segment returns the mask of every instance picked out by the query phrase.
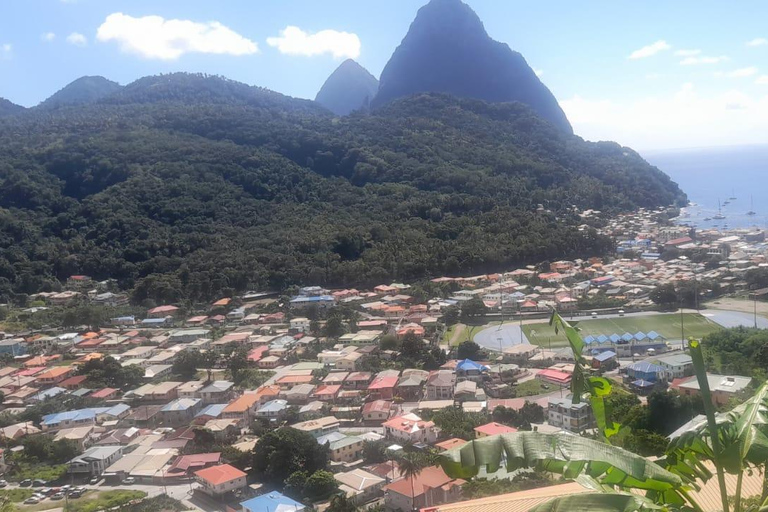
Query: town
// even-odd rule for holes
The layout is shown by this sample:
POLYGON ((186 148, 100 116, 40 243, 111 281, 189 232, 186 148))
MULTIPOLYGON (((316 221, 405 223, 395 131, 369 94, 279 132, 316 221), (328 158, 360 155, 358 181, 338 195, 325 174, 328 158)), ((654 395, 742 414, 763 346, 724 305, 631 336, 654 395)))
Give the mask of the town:
MULTIPOLYGON (((574 403, 569 393, 575 357, 564 335, 548 324, 552 310, 578 325, 594 373, 608 377, 642 406, 654 392, 672 392, 688 398, 700 395, 686 341, 736 326, 766 328, 762 299, 768 296, 768 246, 761 230, 703 230, 670 224, 663 209, 601 219, 600 212, 583 211, 585 226, 596 224, 617 243, 615 256, 543 263, 488 275, 436 278, 418 283, 383 283, 367 290, 307 286, 288 290, 244 293, 192 308, 177 304, 158 304, 142 309, 130 305, 130 296, 109 282, 74 274, 58 290, 30 295, 27 304, 7 306, 0 355, 4 364, 0 371, 3 492, 15 491, 21 506, 57 508, 59 500, 84 500, 96 490, 134 489, 130 498, 167 494, 189 508, 251 512, 310 508, 343 510, 338 495, 355 508, 461 510, 480 508, 476 482, 451 477, 429 455, 414 464, 414 453, 434 454, 454 449, 473 439, 519 431, 590 433, 597 427, 589 402, 574 403), (58 310, 81 314, 64 325, 29 326, 25 322, 58 310), (105 312, 134 312, 105 317, 105 312)), ((708 377, 715 405, 724 406, 754 385, 751 375, 711 373, 708 377)), ((504 502, 531 505, 536 493, 521 487, 520 494, 507 489, 504 502)))

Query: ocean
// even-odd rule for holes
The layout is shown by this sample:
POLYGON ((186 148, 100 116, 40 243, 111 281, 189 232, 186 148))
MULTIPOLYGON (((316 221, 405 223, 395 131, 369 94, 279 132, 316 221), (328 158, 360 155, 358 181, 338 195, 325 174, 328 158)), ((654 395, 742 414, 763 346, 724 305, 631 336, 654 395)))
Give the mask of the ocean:
POLYGON ((670 176, 688 196, 693 205, 684 209, 680 221, 703 228, 716 227, 723 229, 749 227, 768 228, 768 145, 748 146, 649 152, 643 153, 644 158, 670 176), (705 220, 718 214, 718 201, 725 220, 705 220), (750 210, 757 212, 753 217, 746 214, 750 210))

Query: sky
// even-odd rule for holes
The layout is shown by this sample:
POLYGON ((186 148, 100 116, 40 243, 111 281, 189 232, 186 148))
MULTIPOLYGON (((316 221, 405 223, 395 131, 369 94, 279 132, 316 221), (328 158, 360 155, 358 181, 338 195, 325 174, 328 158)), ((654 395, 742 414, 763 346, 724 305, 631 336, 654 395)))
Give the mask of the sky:
MULTIPOLYGON (((521 52, 561 103, 577 134, 589 140, 613 140, 642 151, 768 143, 768 2, 757 0, 732 1, 692 0, 628 2, 587 0, 581 2, 497 0, 466 0, 484 22, 490 36, 521 52)), ((180 71, 212 73, 300 98, 313 98, 329 74, 346 58, 353 58, 378 77, 424 0, 390 0, 378 2, 351 0, 0 0, 0 97, 31 107, 82 75, 100 75, 123 84, 148 75, 180 71)))

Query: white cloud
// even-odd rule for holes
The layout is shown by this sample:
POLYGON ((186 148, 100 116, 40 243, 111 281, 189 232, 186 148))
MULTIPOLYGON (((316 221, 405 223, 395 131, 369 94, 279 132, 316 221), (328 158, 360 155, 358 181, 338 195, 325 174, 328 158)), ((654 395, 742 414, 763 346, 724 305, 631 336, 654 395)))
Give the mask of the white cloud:
POLYGON ((67 36, 66 41, 71 44, 77 46, 83 46, 87 45, 87 38, 82 34, 77 32, 73 32, 67 36))
POLYGON ((768 39, 764 38, 756 38, 751 40, 746 43, 746 46, 753 47, 768 45, 768 39))
POLYGON ((768 85, 768 75, 762 75, 756 79, 755 83, 759 85, 768 85))
POLYGON ((643 97, 625 100, 590 99, 578 96, 560 102, 575 130, 579 135, 590 140, 614 140, 637 149, 665 149, 740 144, 765 143, 764 134, 768 132, 768 95, 758 96, 750 95, 738 90, 732 90, 706 94, 700 92, 690 83, 682 85, 677 91, 664 95, 643 97))
POLYGON ((122 51, 135 54, 149 59, 174 60, 187 53, 222 54, 238 56, 259 53, 258 44, 216 21, 204 22, 195 22, 190 20, 168 19, 158 16, 133 17, 122 13, 114 13, 109 15, 98 29, 97 38, 101 42, 115 41, 119 44, 122 51))
POLYGON ((51 42, 55 40, 56 34, 52 32, 46 32, 41 35, 41 40, 45 42, 51 42))
POLYGON ((544 71, 540 69, 533 69, 534 72, 537 77, 540 77, 544 75, 544 71))
POLYGON ((689 57, 698 55, 702 52, 701 51, 700 49, 682 49, 674 52, 675 57, 676 56, 685 57, 689 57))
POLYGON ((628 57, 628 59, 635 59, 646 58, 654 55, 662 51, 671 49, 671 46, 667 42, 663 40, 659 40, 649 45, 643 47, 631 53, 628 57))
POLYGON ((12 44, 8 43, 3 43, 5 44, 0 45, 0 60, 6 60, 11 58, 12 57, 13 49, 12 44))
POLYGON ((758 71, 757 67, 752 66, 750 67, 741 68, 728 72, 724 73, 724 76, 731 78, 743 78, 750 77, 756 75, 758 71))
POLYGON ((279 37, 267 37, 267 43, 271 46, 277 48, 281 53, 291 55, 312 56, 324 54, 330 54, 335 58, 356 58, 360 55, 361 45, 359 37, 355 33, 342 32, 329 29, 310 34, 295 26, 288 26, 280 32, 279 37))
POLYGON ((680 65, 702 65, 717 64, 728 60, 728 56, 718 56, 714 57, 708 56, 698 56, 696 57, 688 57, 680 61, 680 65))

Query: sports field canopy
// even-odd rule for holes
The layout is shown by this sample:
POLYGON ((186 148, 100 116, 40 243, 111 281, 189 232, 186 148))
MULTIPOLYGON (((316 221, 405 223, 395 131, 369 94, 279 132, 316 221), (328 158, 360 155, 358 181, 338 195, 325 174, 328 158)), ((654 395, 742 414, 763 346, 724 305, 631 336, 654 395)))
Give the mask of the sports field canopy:
POLYGON ((610 335, 599 335, 597 336, 589 335, 583 338, 584 343, 588 345, 595 344, 616 343, 620 344, 625 343, 648 341, 662 341, 666 340, 663 336, 654 331, 647 332, 649 333, 638 332, 634 334, 627 333, 621 334, 614 333, 610 335))

